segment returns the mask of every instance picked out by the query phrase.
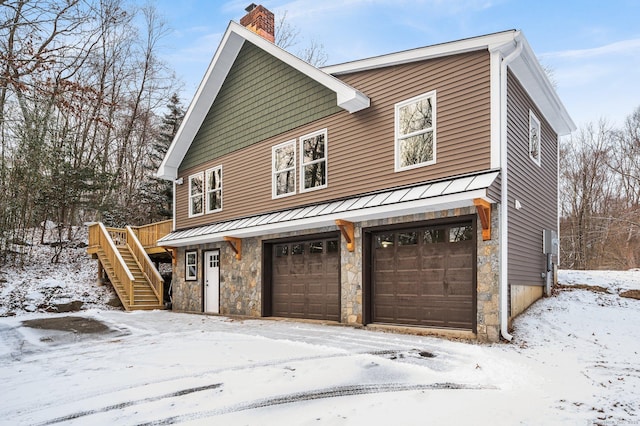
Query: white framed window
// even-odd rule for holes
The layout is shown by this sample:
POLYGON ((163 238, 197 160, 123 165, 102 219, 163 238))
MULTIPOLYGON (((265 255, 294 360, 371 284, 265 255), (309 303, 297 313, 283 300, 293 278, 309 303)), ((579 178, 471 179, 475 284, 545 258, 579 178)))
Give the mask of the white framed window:
POLYGON ((197 251, 186 251, 185 254, 185 280, 192 281, 197 279, 197 251))
POLYGON ((529 155, 532 160, 539 166, 541 165, 541 127, 540 122, 533 112, 530 109, 529 114, 529 155))
POLYGON ((219 166, 209 169, 205 172, 206 180, 206 213, 211 213, 223 210, 222 209, 222 166, 219 166))
POLYGON ((189 176, 189 217, 193 217, 201 215, 204 213, 204 175, 202 172, 197 174, 189 176))
POLYGON ((432 91, 395 104, 395 170, 400 171, 436 163, 436 92, 432 91))
POLYGON ((305 135, 300 138, 300 156, 301 160, 300 171, 300 191, 304 192, 323 188, 327 187, 327 128, 319 131, 305 135))
POLYGON ((279 198, 295 194, 296 190, 296 139, 272 147, 272 198, 279 198))

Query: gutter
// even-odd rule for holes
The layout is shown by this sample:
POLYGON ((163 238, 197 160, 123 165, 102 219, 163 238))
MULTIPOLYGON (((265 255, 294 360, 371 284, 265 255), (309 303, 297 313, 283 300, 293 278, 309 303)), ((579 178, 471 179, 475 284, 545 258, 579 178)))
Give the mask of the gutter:
POLYGON ((514 38, 516 45, 515 50, 501 60, 500 67, 500 160, 502 171, 502 184, 500 212, 500 321, 501 336, 506 340, 510 342, 513 338, 508 329, 508 227, 508 174, 507 151, 507 68, 509 64, 520 55, 523 49, 523 44, 518 35, 514 38))

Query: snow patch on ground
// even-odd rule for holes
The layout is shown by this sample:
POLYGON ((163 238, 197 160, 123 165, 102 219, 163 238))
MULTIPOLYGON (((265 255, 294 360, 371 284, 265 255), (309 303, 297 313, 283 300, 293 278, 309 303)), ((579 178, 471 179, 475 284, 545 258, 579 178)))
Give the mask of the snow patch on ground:
POLYGON ((623 291, 640 289, 640 271, 559 271, 560 286, 551 297, 540 300, 513 322, 514 342, 489 345, 309 323, 182 314, 168 311, 126 312, 110 309, 106 303, 113 294, 109 286, 96 286, 96 265, 81 248, 69 250, 59 266, 48 263, 51 253, 42 246, 24 269, 3 269, 0 273, 0 315, 11 315, 0 319, 0 375, 3 391, 0 400, 0 425, 58 424, 259 424, 263 425, 480 424, 502 425, 629 424, 640 424, 640 300, 619 297, 623 291), (105 324, 104 331, 76 328, 64 331, 27 326, 71 315, 74 320, 105 324), (89 309, 72 314, 42 313, 52 302, 82 300, 89 309))
POLYGON ((76 234, 77 239, 71 242, 63 250, 58 263, 51 263, 56 248, 51 245, 53 234, 48 232, 44 245, 32 243, 30 254, 22 267, 4 266, 0 269, 0 317, 24 314, 30 312, 44 312, 53 309, 55 305, 80 301, 85 309, 99 308, 104 309, 113 309, 108 303, 116 296, 111 286, 97 286, 97 261, 91 259, 86 250, 86 241, 87 237, 86 228, 76 234))

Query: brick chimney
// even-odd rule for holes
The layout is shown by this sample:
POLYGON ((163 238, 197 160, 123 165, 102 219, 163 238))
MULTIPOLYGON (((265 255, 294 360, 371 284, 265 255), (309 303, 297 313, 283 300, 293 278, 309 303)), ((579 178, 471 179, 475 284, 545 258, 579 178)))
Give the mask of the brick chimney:
POLYGON ((274 14, 261 5, 257 5, 253 2, 245 9, 248 13, 240 19, 240 24, 245 27, 271 42, 275 42, 274 14))

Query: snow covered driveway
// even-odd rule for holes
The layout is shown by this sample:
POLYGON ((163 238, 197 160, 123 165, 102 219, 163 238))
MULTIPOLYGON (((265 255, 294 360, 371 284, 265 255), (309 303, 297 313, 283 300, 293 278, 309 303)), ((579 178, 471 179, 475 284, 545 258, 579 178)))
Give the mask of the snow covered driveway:
POLYGON ((107 328, 94 333, 89 329, 64 332, 24 326, 23 321, 61 316, 53 314, 30 314, 0 319, 0 424, 279 424, 332 424, 342 425, 365 424, 615 424, 640 422, 640 331, 640 301, 575 289, 538 303, 516 322, 516 341, 511 344, 483 345, 317 324, 262 320, 240 320, 157 311, 132 313, 91 310, 76 315, 105 324, 107 328))

